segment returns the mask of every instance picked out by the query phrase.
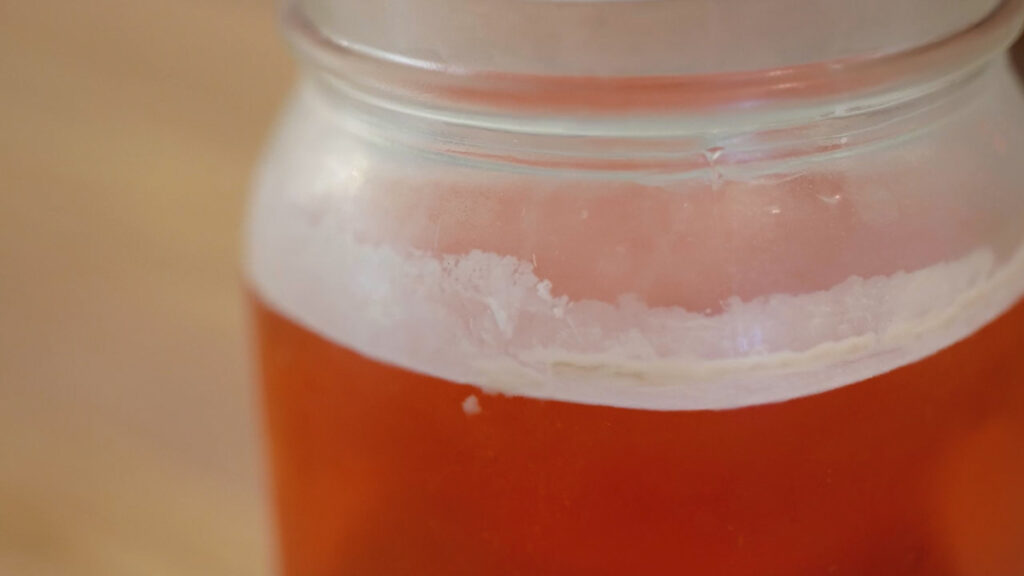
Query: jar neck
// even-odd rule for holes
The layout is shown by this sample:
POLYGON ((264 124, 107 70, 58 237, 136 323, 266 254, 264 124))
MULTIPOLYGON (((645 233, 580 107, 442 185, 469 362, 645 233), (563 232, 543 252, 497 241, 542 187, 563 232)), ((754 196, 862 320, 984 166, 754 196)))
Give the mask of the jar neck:
MULTIPOLYGON (((1024 0, 1006 0, 979 22, 931 44, 888 55, 821 62, 750 72, 673 76, 565 76, 454 72, 352 48, 330 37, 304 12, 301 0, 286 9, 286 25, 321 101, 344 112, 365 136, 437 154, 539 167, 584 170, 638 170, 675 175, 720 164, 756 166, 844 151, 913 133, 941 121, 977 94, 996 54, 1010 45, 1022 26, 1024 0)), ((345 7, 349 2, 326 2, 345 7)))
POLYGON ((769 113, 779 116, 812 116, 829 107, 872 107, 877 101, 895 101, 906 95, 934 90, 1012 44, 1024 19, 1024 0, 961 0, 936 4, 931 0, 884 0, 885 9, 868 10, 880 0, 823 3, 816 0, 741 0, 736 2, 659 0, 603 1, 413 0, 368 3, 348 0, 290 0, 285 9, 285 26, 303 61, 367 101, 458 122, 492 124, 499 117, 514 118, 513 125, 529 124, 532 117, 586 118, 625 117, 662 124, 666 116, 698 118, 724 112, 733 116, 769 113), (743 27, 769 5, 774 6, 764 26, 772 35, 741 34, 743 27), (675 45, 690 37, 685 31, 709 28, 717 33, 699 46, 675 45), (795 21, 810 14, 820 23, 818 27, 795 21), (534 17, 509 31, 508 24, 526 17, 534 17), (846 36, 864 27, 856 42, 846 36), (670 23, 663 31, 657 22, 670 23), (705 44, 714 48, 709 58, 705 44))
POLYGON ((722 178, 747 179, 778 171, 789 164, 822 161, 838 156, 848 156, 923 134, 957 118, 970 107, 984 103, 988 94, 1006 87, 1013 72, 1006 56, 943 78, 943 82, 895 93, 870 101, 847 101, 812 109, 794 109, 790 115, 753 110, 740 115, 722 112, 705 116, 664 115, 643 118, 554 116, 516 117, 488 115, 450 117, 420 108, 395 106, 394 101, 377 101, 351 91, 350 84, 319 72, 306 73, 304 83, 306 94, 325 112, 340 119, 345 133, 390 149, 435 157, 440 162, 487 164, 497 168, 572 172, 576 177, 591 173, 602 179, 619 172, 623 177, 651 182, 687 178, 720 169, 722 178))

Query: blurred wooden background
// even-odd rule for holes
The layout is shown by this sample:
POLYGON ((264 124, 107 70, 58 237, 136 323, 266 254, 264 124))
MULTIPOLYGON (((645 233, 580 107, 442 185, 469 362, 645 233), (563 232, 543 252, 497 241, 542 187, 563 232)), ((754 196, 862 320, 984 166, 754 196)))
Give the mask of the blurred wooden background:
POLYGON ((0 0, 0 575, 263 575, 271 573, 271 538, 264 501, 254 392, 250 382, 239 254, 241 215, 249 174, 274 115, 290 84, 293 66, 276 28, 276 5, 270 0, 0 0))
POLYGON ((0 0, 0 575, 268 575, 273 559, 258 442, 255 393, 250 381, 239 256, 241 213, 250 170, 292 76, 292 64, 275 27, 273 0, 0 0))

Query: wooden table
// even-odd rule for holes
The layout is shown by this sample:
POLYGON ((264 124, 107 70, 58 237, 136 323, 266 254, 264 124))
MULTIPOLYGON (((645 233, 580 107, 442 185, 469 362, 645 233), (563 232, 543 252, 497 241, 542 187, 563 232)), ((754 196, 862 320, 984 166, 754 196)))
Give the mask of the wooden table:
POLYGON ((258 442, 257 403, 250 379, 239 253, 241 216, 250 170, 292 77, 291 59, 277 32, 273 0, 0 0, 0 575, 269 575, 272 557, 258 442))

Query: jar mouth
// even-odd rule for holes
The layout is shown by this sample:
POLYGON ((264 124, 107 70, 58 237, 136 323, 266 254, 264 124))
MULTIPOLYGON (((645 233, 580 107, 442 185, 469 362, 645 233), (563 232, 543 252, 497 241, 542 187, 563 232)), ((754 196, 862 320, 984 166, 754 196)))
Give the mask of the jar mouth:
POLYGON ((557 77, 627 77, 702 76, 784 68, 814 63, 892 54, 931 44, 971 27, 997 11, 1003 0, 864 0, 832 2, 813 0, 383 0, 287 0, 328 42, 384 60, 457 74, 497 74, 557 77))
MULTIPOLYGON (((423 58, 423 49, 389 50, 342 36, 330 25, 351 5, 392 5, 396 2, 367 3, 338 0, 284 0, 283 21, 289 38, 305 61, 361 94, 362 99, 395 104, 405 102, 417 107, 532 115, 651 113, 743 110, 841 100, 856 108, 855 101, 905 90, 912 92, 929 91, 928 85, 977 66, 1011 45, 1024 24, 1024 0, 1002 0, 991 6, 993 0, 965 0, 945 4, 963 7, 946 15, 947 22, 934 28, 946 34, 922 43, 897 43, 839 57, 750 69, 725 66, 720 70, 697 70, 693 73, 670 73, 656 66, 633 74, 617 60, 601 73, 584 65, 573 71, 553 66, 548 70, 516 66, 480 66, 477 62, 445 57, 442 49, 432 58, 423 58), (979 18, 953 22, 972 13, 983 10, 979 18), (944 30, 957 23, 963 26, 944 30)), ((515 6, 681 6, 710 4, 691 0, 485 0, 483 4, 503 3, 515 6)), ((391 35, 401 40, 400 21, 417 19, 417 14, 393 14, 391 35)), ((779 0, 785 5, 807 4, 806 0, 779 0)), ((417 5, 420 0, 407 0, 399 5, 417 5)), ((903 0, 908 6, 922 3, 918 0, 903 0)), ((422 40, 423 31, 416 28, 416 41, 422 40)))

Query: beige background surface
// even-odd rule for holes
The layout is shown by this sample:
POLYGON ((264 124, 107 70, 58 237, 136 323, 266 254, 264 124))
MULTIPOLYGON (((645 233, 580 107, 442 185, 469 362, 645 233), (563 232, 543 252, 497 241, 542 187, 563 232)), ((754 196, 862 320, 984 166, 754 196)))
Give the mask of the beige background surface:
POLYGON ((239 262, 240 221, 249 171, 292 76, 292 64, 275 27, 273 0, 0 0, 0 575, 267 575, 272 562, 256 423, 256 401, 246 358, 245 313, 239 262))
POLYGON ((292 64, 276 28, 273 0, 0 0, 0 575, 269 575, 270 553, 255 421, 256 398, 250 386, 238 250, 243 200, 251 166, 291 80, 292 64))

